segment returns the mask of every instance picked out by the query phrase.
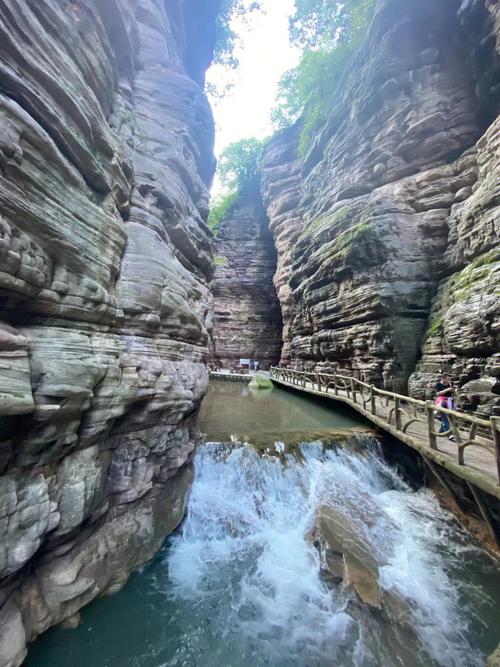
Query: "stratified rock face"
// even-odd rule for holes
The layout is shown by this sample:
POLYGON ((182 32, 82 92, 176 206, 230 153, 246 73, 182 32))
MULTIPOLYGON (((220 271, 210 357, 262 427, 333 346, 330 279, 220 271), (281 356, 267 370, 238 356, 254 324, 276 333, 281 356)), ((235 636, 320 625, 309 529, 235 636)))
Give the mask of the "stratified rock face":
POLYGON ((469 285, 467 294, 460 292, 461 305, 446 301, 438 336, 426 343, 424 361, 418 381, 413 377, 410 387, 416 394, 425 382, 434 382, 444 359, 464 380, 492 374, 493 354, 498 345, 498 302, 493 299, 496 263, 493 248, 498 239, 499 136, 496 118, 500 93, 499 20, 496 3, 484 0, 461 3, 450 0, 381 0, 366 42, 352 60, 335 95, 335 103, 309 154, 297 160, 297 128, 277 137, 266 150, 263 173, 263 193, 279 255, 276 286, 284 311, 284 360, 300 367, 334 369, 398 391, 406 391, 408 376, 415 369, 439 281, 456 272, 454 287, 469 285))
POLYGON ((449 236, 445 262, 447 277, 440 281, 437 294, 433 301, 424 343, 422 360, 410 380, 410 391, 418 397, 429 397, 437 373, 443 368, 460 381, 462 399, 465 405, 485 416, 500 414, 500 300, 500 117, 496 117, 500 107, 500 15, 498 3, 488 1, 466 3, 459 16, 463 34, 470 34, 473 25, 475 38, 471 42, 469 62, 473 76, 473 81, 481 115, 488 128, 470 151, 475 161, 474 182, 462 191, 452 207, 448 220, 449 236))
POLYGON ((215 257, 215 275, 211 286, 214 300, 213 345, 213 358, 216 365, 225 368, 233 367, 242 358, 258 361, 262 369, 279 362, 281 343, 281 313, 273 283, 276 266, 276 253, 272 237, 268 227, 269 222, 257 187, 251 187, 241 193, 221 224, 216 242, 215 257))
POLYGON ((301 127, 296 126, 278 136, 267 145, 265 167, 262 174, 262 186, 264 201, 269 217, 269 228, 274 238, 277 255, 277 262, 274 283, 281 308, 282 322, 282 341, 281 362, 286 365, 290 365, 292 358, 293 323, 296 311, 296 305, 290 284, 295 243, 301 231, 303 223, 299 208, 302 181, 301 170, 301 163, 298 157, 298 146, 301 127))
POLYGON ((97 595, 119 589, 132 569, 150 558, 182 517, 190 479, 189 463, 197 440, 195 411, 207 387, 206 367, 210 304, 211 240, 205 223, 208 206, 207 188, 213 175, 213 121, 201 84, 210 58, 216 1, 186 0, 13 0, 0 6, 0 593, 0 666, 21 663, 27 642, 53 624, 70 617, 97 595))

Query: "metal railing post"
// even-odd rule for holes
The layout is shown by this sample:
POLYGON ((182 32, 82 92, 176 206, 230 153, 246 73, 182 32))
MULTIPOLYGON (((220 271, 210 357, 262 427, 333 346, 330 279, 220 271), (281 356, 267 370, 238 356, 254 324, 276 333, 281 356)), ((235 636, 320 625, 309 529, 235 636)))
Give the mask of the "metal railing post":
POLYGON ((370 399, 371 413, 376 416, 376 405, 375 398, 374 389, 373 385, 370 385, 370 399))

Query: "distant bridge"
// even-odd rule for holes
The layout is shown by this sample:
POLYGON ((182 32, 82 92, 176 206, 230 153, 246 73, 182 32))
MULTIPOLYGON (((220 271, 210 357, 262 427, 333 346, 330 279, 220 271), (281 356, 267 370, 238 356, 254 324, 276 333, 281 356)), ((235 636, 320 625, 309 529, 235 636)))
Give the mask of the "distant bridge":
POLYGON ((428 466, 453 497, 455 495, 435 463, 465 480, 493 537, 499 542, 498 532, 478 489, 500 499, 500 418, 496 416, 487 421, 469 413, 437 407, 433 401, 423 401, 383 390, 355 378, 341 375, 311 372, 271 367, 271 379, 277 384, 309 394, 324 397, 347 404, 377 426, 419 452, 428 466), (435 413, 446 413, 451 428, 443 433, 438 433, 439 423, 435 413), (450 435, 454 437, 454 441, 449 440, 450 435))

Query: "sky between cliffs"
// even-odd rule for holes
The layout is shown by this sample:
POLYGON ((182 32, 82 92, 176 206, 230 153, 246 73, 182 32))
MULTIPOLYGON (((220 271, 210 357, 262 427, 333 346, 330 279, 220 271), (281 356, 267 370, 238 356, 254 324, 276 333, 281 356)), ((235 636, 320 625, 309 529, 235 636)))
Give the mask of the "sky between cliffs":
MULTIPOLYGON (((300 58, 300 51, 289 43, 288 20, 294 9, 294 0, 261 0, 263 11, 257 12, 248 19, 246 23, 240 19, 235 21, 233 25, 239 37, 239 43, 235 54, 240 62, 236 72, 229 72, 219 64, 214 66, 208 71, 207 82, 221 87, 230 80, 234 80, 234 87, 221 99, 210 97, 216 124, 216 144, 215 151, 217 156, 229 144, 247 137, 264 138, 272 133, 270 118, 270 113, 276 98, 278 82, 285 71, 296 66, 300 58)), ((220 190, 220 184, 216 182, 213 189, 215 194, 220 190)))

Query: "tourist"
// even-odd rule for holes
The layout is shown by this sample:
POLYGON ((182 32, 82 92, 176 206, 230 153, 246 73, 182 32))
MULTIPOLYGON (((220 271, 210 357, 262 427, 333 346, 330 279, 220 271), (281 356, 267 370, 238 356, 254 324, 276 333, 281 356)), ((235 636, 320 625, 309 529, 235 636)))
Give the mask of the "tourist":
MULTIPOLYGON (((436 395, 435 403, 437 407, 443 407, 449 409, 454 409, 454 390, 447 374, 442 374, 435 385, 436 395)), ((441 422, 439 433, 444 433, 450 430, 450 422, 446 413, 438 412, 438 417, 441 422)), ((449 439, 454 440, 454 436, 450 435, 449 439)))
POLYGON ((454 396, 454 390, 452 385, 447 374, 442 374, 438 379, 438 381, 435 386, 437 394, 437 400, 441 403, 443 407, 450 409, 455 409, 454 396))

